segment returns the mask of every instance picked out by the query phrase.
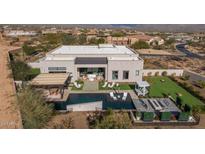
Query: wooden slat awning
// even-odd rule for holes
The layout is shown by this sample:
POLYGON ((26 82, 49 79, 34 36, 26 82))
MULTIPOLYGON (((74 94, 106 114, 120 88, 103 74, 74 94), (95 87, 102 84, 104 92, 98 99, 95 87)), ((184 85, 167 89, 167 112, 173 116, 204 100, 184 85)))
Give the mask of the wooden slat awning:
POLYGON ((31 85, 36 86, 64 86, 70 75, 69 73, 46 73, 44 74, 40 74, 34 78, 31 82, 31 85))

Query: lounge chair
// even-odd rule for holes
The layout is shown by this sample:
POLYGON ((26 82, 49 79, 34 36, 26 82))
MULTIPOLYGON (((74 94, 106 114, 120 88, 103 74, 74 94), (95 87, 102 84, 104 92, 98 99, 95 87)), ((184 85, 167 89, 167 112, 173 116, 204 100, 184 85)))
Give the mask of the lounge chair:
POLYGON ((103 88, 107 87, 108 82, 104 82, 104 85, 102 86, 103 88))
POLYGON ((122 99, 124 102, 127 98, 128 93, 126 92, 124 92, 123 95, 122 99))
POLYGON ((116 85, 115 84, 113 81, 112 84, 108 84, 109 89, 110 88, 112 88, 116 85))
POLYGON ((74 86, 79 89, 79 87, 80 89, 82 85, 77 83, 78 82, 74 82, 74 86))
POLYGON ((113 92, 110 92, 110 97, 114 99, 115 100, 117 100, 117 97, 115 97, 113 92))

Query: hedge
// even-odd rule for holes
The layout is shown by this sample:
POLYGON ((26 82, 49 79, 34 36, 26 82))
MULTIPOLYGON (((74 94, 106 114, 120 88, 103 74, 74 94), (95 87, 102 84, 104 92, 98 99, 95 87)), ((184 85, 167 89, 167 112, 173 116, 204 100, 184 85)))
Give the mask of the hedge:
POLYGON ((188 121, 189 117, 189 114, 186 112, 182 112, 179 114, 178 121, 188 121))
POLYGON ((171 115, 171 112, 161 112, 160 116, 160 120, 163 121, 170 121, 172 113, 171 115))
POLYGON ((152 112, 144 112, 143 115, 143 120, 146 121, 153 121, 154 119, 154 113, 152 112))

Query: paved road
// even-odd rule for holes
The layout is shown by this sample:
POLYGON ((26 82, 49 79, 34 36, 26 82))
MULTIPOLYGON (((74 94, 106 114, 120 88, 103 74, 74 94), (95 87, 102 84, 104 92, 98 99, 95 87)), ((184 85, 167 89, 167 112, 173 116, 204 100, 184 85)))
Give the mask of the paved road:
POLYGON ((8 68, 7 63, 8 65, 8 51, 14 49, 16 48, 14 48, 9 46, 4 42, 1 39, 0 41, 0 128, 22 128, 22 122, 20 114, 20 112, 16 103, 15 90, 13 86, 13 78, 10 78, 9 76, 11 72, 10 71, 8 68))
POLYGON ((176 49, 183 53, 184 53, 189 57, 198 58, 202 58, 202 57, 186 49, 185 46, 187 44, 184 43, 182 44, 178 44, 176 45, 176 49))

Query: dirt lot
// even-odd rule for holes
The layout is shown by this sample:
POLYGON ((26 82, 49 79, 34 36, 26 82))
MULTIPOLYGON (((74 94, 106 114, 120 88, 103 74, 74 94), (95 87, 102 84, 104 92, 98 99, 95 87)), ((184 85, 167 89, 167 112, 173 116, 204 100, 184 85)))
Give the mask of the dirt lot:
POLYGON ((204 59, 200 59, 184 57, 163 57, 159 58, 144 58, 145 64, 144 63, 144 68, 148 69, 152 69, 169 68, 181 68, 186 69, 192 71, 193 71, 202 75, 205 75, 205 61, 204 59))
POLYGON ((147 54, 154 55, 182 55, 180 54, 182 53, 178 52, 171 53, 165 50, 161 50, 149 49, 140 49, 136 50, 141 54, 144 55, 142 54, 146 54, 147 56, 147 54))
POLYGON ((8 51, 11 50, 15 49, 15 47, 11 47, 7 45, 7 43, 1 40, 0 41, 0 84, 0 128, 22 128, 21 116, 16 103, 15 91, 13 85, 13 79, 9 77, 10 73, 11 73, 7 66, 8 62, 7 60, 8 56, 8 51))
POLYGON ((72 121, 71 126, 72 124, 72 128, 79 129, 85 129, 89 128, 87 121, 87 113, 85 112, 71 112, 69 113, 65 113, 59 114, 53 117, 49 122, 46 127, 47 128, 54 128, 56 124, 60 125, 64 119, 66 119, 70 118, 72 121))

